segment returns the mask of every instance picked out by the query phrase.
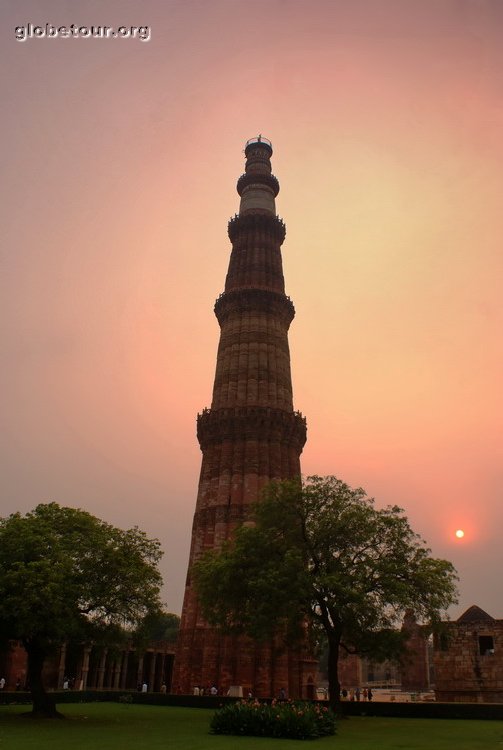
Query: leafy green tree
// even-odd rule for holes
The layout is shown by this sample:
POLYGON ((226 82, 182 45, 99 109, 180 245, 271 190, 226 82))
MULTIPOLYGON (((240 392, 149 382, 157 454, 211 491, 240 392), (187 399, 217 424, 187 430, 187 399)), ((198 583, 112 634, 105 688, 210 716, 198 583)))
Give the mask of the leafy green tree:
POLYGON ((180 617, 175 614, 162 611, 156 612, 149 612, 142 621, 136 631, 135 636, 135 640, 139 643, 145 643, 159 641, 175 642, 177 638, 180 624, 180 617))
POLYGON ((53 696, 45 691, 42 679, 42 669, 45 658, 65 641, 102 642, 126 628, 131 630, 150 612, 159 610, 159 593, 162 580, 157 566, 162 554, 159 541, 150 539, 139 529, 120 530, 82 510, 69 508, 50 503, 40 505, 24 516, 17 513, 0 520, 0 636, 3 640, 14 639, 21 641, 28 654, 28 683, 32 694, 34 715, 58 716, 53 696))
POLYGON ((252 516, 221 549, 209 551, 194 565, 193 572, 203 612, 209 622, 229 632, 245 632, 260 641, 280 631, 290 643, 308 623, 324 632, 328 643, 328 670, 331 701, 335 705, 339 697, 338 658, 341 649, 354 653, 371 653, 374 658, 392 657, 400 652, 403 637, 397 628, 406 610, 412 610, 418 619, 433 624, 438 623, 444 610, 456 601, 456 571, 450 562, 432 557, 424 542, 411 528, 402 510, 395 506, 377 509, 362 489, 353 489, 335 477, 312 476, 303 484, 299 481, 272 482, 266 489, 262 500, 254 506, 252 516))

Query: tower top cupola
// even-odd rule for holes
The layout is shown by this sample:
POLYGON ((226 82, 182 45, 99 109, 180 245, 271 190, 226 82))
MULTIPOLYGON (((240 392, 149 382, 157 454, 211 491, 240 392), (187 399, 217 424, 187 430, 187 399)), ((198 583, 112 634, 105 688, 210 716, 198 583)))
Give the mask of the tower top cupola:
POLYGON ((275 198, 279 191, 279 183, 271 171, 270 158, 273 152, 271 141, 261 135, 247 141, 245 145, 245 153, 246 159, 245 172, 239 179, 237 183, 237 191, 241 198, 239 211, 239 215, 262 213, 276 215, 275 198))

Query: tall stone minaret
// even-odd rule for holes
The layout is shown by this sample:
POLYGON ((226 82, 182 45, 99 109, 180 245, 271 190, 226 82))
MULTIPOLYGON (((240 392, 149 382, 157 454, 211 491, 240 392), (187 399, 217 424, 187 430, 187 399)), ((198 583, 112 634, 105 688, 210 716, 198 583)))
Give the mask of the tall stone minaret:
POLYGON ((262 487, 270 480, 300 477, 300 455, 306 440, 306 423, 301 414, 293 410, 288 331, 295 312, 291 300, 285 295, 281 248, 285 235, 285 225, 276 214, 275 201, 280 185, 271 171, 272 144, 261 136, 248 141, 245 148, 246 161, 245 172, 237 181, 237 190, 241 198, 239 212, 228 223, 228 234, 233 246, 224 291, 216 301, 215 311, 221 330, 211 408, 197 415, 197 434, 203 456, 192 534, 191 548, 179 639, 173 677, 173 691, 192 692, 195 686, 216 685, 225 691, 231 686, 242 686, 245 696, 250 689, 257 697, 274 696, 284 687, 290 697, 309 696, 314 663, 297 653, 281 651, 274 643, 259 645, 244 637, 221 636, 202 619, 191 580, 191 565, 207 549, 219 546, 247 516, 250 505, 259 498, 262 487))

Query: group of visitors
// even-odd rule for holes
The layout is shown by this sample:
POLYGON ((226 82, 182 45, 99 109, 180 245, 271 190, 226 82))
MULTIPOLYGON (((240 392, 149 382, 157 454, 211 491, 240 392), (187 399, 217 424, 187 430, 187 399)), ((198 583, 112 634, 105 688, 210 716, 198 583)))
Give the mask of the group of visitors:
POLYGON ((209 685, 209 683, 206 687, 200 686, 195 686, 193 693, 194 695, 203 696, 207 695, 216 696, 224 693, 220 693, 218 688, 215 684, 209 685))
MULTIPOLYGON (((139 682, 137 686, 137 691, 143 693, 147 693, 148 691, 148 683, 146 682, 139 682)), ((167 686, 165 682, 163 682, 160 688, 160 692, 164 694, 167 692, 167 686)))
MULTIPOLYGON (((214 684, 209 684, 205 687, 201 686, 195 686, 193 690, 193 694, 197 696, 214 696, 225 695, 229 696, 231 694, 229 689, 227 691, 223 688, 218 688, 216 684, 212 683, 214 684)), ((253 698, 253 694, 251 689, 246 691, 246 696, 248 699, 253 698)), ((176 692, 181 693, 181 688, 179 687, 176 692)))
POLYGON ((342 688, 341 693, 341 700, 346 701, 372 701, 373 696, 372 689, 365 687, 361 691, 360 687, 356 687, 356 689, 351 688, 349 691, 346 688, 342 688))
MULTIPOLYGON (((15 691, 19 691, 23 690, 23 686, 21 680, 18 678, 15 684, 15 691)), ((0 691, 4 690, 6 686, 6 681, 5 677, 1 677, 0 680, 0 691)), ((29 688, 26 684, 24 687, 25 690, 29 688)))

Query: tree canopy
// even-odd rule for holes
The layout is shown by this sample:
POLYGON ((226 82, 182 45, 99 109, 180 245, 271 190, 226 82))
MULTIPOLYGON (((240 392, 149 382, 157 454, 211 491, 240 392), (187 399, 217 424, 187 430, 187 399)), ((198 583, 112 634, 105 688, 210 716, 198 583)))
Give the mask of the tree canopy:
POLYGON ((138 643, 146 643, 160 641, 176 642, 178 635, 180 624, 180 617, 175 614, 162 611, 152 612, 147 614, 140 624, 135 633, 135 641, 138 643))
POLYGON ((329 648, 328 670, 331 699, 334 703, 339 697, 338 662, 340 648, 353 653, 371 653, 375 657, 396 656, 401 647, 401 635, 397 628, 406 610, 411 610, 419 620, 435 625, 450 605, 456 601, 456 571, 450 562, 432 557, 426 543, 412 530, 402 509, 394 505, 378 509, 362 488, 354 489, 335 477, 312 476, 305 481, 285 481, 271 483, 253 509, 251 517, 221 549, 209 551, 194 565, 193 572, 203 612, 209 622, 230 632, 245 632, 259 640, 281 631, 290 641, 304 629, 303 624, 310 623, 325 633, 329 648))
POLYGON ((44 659, 54 648, 71 639, 91 642, 100 639, 108 631, 136 627, 148 614, 160 608, 159 592, 162 581, 157 565, 162 554, 159 543, 137 528, 121 530, 84 511, 50 503, 39 505, 32 511, 23 516, 17 513, 0 520, 0 638, 20 640, 28 653, 28 681, 33 697, 35 713, 56 715, 55 706, 43 688, 41 674, 44 659))

